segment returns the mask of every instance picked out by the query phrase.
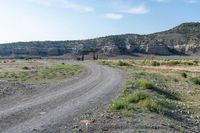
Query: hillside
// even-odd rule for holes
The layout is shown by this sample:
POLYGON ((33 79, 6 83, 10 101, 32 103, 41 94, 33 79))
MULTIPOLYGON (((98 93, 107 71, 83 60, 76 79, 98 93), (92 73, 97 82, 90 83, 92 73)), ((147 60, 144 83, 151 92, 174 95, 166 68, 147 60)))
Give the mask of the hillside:
POLYGON ((143 35, 131 34, 110 36, 99 38, 86 40, 70 41, 45 41, 25 42, 21 42, 5 44, 0 44, 0 56, 12 57, 19 56, 38 56, 42 57, 49 56, 60 56, 65 54, 69 54, 73 55, 78 54, 87 54, 90 52, 97 52, 101 54, 109 56, 114 55, 133 55, 136 53, 146 54, 165 55, 200 55, 200 23, 184 23, 167 31, 160 32, 152 34, 147 35, 143 35))

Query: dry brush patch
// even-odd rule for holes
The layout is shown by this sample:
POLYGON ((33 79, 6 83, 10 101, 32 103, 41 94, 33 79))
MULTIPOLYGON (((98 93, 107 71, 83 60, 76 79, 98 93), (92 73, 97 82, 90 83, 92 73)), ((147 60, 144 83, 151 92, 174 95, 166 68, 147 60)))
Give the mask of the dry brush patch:
POLYGON ((3 62, 5 63, 0 63, 0 80, 3 80, 11 82, 30 83, 49 83, 67 78, 68 78, 81 72, 83 68, 82 67, 78 65, 66 64, 57 62, 37 60, 16 60, 15 62, 9 61, 3 62))
POLYGON ((112 110, 117 110, 117 112, 127 112, 122 114, 122 118, 124 114, 129 114, 128 117, 132 117, 134 120, 134 115, 139 109, 139 112, 149 112, 154 113, 163 118, 168 123, 167 126, 175 129, 180 131, 184 130, 189 131, 195 130, 198 125, 200 121, 200 105, 198 101, 200 100, 200 91, 199 80, 200 74, 196 70, 200 70, 199 62, 193 60, 185 61, 181 60, 163 61, 148 61, 152 63, 149 67, 146 63, 141 63, 141 61, 135 60, 134 61, 128 60, 106 60, 98 62, 102 64, 120 68, 126 71, 129 75, 126 85, 119 99, 112 102, 111 107, 112 110), (157 69, 163 66, 169 66, 164 69, 157 69), (170 70, 173 66, 177 68, 177 69, 170 70), (175 126, 169 126, 173 124, 175 126), (191 69, 195 67, 195 69, 191 69))

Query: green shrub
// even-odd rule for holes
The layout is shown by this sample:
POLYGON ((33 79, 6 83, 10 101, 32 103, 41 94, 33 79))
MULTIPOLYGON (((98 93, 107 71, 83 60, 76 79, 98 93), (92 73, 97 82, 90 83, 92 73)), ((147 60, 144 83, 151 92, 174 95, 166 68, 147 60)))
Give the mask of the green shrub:
POLYGON ((183 61, 182 64, 187 65, 191 65, 189 66, 194 65, 194 62, 192 61, 183 61))
POLYGON ((113 101, 111 106, 112 106, 113 109, 118 110, 124 109, 128 107, 128 103, 124 100, 122 99, 118 99, 120 100, 113 101))
POLYGON ((143 59, 142 64, 155 66, 166 65, 172 65, 172 66, 181 64, 186 65, 198 65, 199 61, 195 60, 144 60, 143 59))
POLYGON ((160 66, 160 62, 153 60, 149 62, 151 63, 150 64, 153 66, 160 66))
POLYGON ((160 62, 155 60, 144 60, 143 59, 142 64, 154 66, 160 66, 160 62))
POLYGON ((117 64, 119 66, 130 66, 130 64, 126 61, 119 60, 117 64))
POLYGON ((182 74, 181 72, 181 76, 185 78, 187 78, 187 73, 183 72, 182 74))
POLYGON ((128 60, 128 64, 135 64, 134 60, 128 60))
POLYGON ((144 92, 136 92, 138 93, 131 94, 127 96, 127 101, 133 103, 137 103, 141 100, 143 100, 150 97, 150 95, 144 92))
POLYGON ((25 66, 23 67, 22 68, 22 69, 27 70, 29 70, 29 67, 25 66))
POLYGON ((171 101, 170 102, 165 99, 165 100, 160 101, 159 104, 162 108, 173 110, 176 109, 176 103, 171 101))
POLYGON ((190 81, 195 84, 200 85, 200 77, 192 77, 191 76, 190 81))
POLYGON ((139 105, 145 109, 146 109, 152 112, 160 113, 161 112, 161 108, 157 101, 151 98, 146 98, 148 99, 141 100, 139 103, 139 105))
POLYGON ((113 62, 115 61, 105 60, 101 60, 97 62, 101 64, 103 65, 113 66, 117 65, 113 62))
POLYGON ((153 89, 154 88, 153 84, 149 81, 145 79, 141 79, 136 82, 136 87, 138 87, 140 89, 153 89))
POLYGON ((198 65, 199 61, 198 60, 194 60, 193 63, 197 65, 198 65))
POLYGON ((180 64, 180 62, 176 60, 169 60, 171 61, 166 61, 166 65, 176 65, 180 64))

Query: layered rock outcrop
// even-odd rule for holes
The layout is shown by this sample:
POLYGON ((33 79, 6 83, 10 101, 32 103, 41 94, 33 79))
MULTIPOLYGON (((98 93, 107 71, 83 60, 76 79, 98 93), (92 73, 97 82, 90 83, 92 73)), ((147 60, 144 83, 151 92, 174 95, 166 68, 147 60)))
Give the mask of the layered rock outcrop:
POLYGON ((40 57, 49 56, 60 56, 65 54, 69 55, 70 54, 74 55, 75 54, 87 54, 90 52, 97 52, 108 56, 113 55, 132 55, 135 53, 147 54, 164 55, 186 55, 184 54, 191 55, 200 55, 200 23, 185 23, 178 26, 167 31, 146 35, 128 34, 124 35, 120 35, 110 36, 99 38, 87 40, 71 41, 49 41, 25 42, 21 42, 6 44, 0 44, 0 56, 42 56, 40 57))

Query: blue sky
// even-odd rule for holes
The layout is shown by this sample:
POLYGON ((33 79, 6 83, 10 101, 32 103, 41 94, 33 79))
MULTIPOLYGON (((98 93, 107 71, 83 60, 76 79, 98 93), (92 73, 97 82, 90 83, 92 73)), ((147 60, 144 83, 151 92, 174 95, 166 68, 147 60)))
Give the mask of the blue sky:
POLYGON ((147 34, 168 29, 184 22, 200 22, 200 0, 0 0, 0 43, 22 41, 52 40, 72 40, 94 38, 109 35, 132 33, 143 34, 147 34))

